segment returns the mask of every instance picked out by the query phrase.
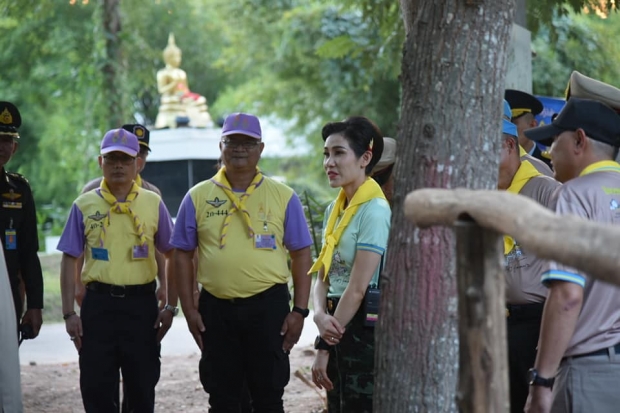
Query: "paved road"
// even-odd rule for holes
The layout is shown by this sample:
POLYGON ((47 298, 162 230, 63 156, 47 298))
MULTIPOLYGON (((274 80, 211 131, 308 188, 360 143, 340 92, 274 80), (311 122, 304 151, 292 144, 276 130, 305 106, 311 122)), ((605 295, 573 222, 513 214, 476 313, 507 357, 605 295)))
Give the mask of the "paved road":
MULTIPOLYGON (((41 364, 52 364, 78 362, 78 353, 66 333, 64 322, 55 324, 44 324, 37 339, 24 341, 20 348, 20 364, 27 365, 32 363, 41 364)), ((184 318, 178 316, 174 321, 172 327, 162 341, 161 356, 173 356, 193 354, 199 354, 199 350, 189 332, 184 318)), ((318 333, 316 326, 312 320, 312 313, 305 322, 303 331, 297 346, 302 347, 313 345, 314 339, 318 333)))

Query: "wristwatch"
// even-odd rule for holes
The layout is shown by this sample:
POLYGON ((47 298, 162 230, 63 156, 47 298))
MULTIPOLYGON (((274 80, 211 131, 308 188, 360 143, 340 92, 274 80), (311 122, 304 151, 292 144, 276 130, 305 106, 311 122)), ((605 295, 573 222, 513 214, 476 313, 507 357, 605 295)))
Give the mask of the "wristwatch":
POLYGON ((305 318, 308 317, 310 310, 308 309, 303 309, 299 307, 295 306, 292 309, 293 312, 296 312, 302 315, 304 319, 305 318))
POLYGON ((551 389, 553 386, 556 377, 548 378, 544 378, 539 376, 538 372, 535 368, 531 368, 528 372, 528 381, 530 386, 539 386, 546 387, 551 389))
POLYGON ((178 315, 179 309, 180 308, 167 304, 163 307, 163 310, 167 310, 171 312, 172 312, 173 316, 174 316, 178 315))
POLYGON ((314 347, 317 350, 329 350, 331 347, 326 341, 322 339, 320 335, 318 335, 315 340, 314 347))

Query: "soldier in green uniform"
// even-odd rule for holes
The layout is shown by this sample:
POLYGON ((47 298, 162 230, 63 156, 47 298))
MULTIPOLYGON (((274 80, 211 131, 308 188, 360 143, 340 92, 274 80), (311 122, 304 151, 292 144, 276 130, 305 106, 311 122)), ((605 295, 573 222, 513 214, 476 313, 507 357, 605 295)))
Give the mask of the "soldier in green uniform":
POLYGON ((35 206, 30 186, 27 180, 19 174, 6 171, 5 167, 17 149, 19 136, 17 130, 21 124, 21 116, 16 106, 9 102, 0 102, 0 189, 1 204, 0 209, 0 226, 2 243, 11 286, 18 327, 22 334, 22 338, 35 338, 39 333, 42 323, 43 293, 43 282, 41 266, 37 253, 39 247, 38 242, 37 222, 35 206), (20 291, 20 282, 23 282, 25 293, 25 304, 20 291), (27 308, 24 314, 24 303, 27 308))

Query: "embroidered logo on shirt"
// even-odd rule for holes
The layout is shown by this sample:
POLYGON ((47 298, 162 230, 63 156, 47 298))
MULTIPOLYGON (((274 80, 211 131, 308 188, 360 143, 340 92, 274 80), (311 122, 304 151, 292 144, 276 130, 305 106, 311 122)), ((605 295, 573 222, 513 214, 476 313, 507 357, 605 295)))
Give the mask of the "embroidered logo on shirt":
POLYGON ((105 214, 101 214, 100 211, 97 211, 96 214, 94 214, 87 217, 96 221, 99 221, 106 217, 106 215, 105 214))
POLYGON ((212 200, 207 200, 206 202, 216 208, 218 208, 227 202, 227 200, 221 200, 217 197, 216 197, 212 200))
POLYGON ((22 196, 21 194, 15 193, 13 189, 10 189, 8 193, 4 193, 3 192, 2 197, 12 200, 10 201, 14 201, 22 196))
POLYGON ((614 199, 612 199, 610 203, 610 210, 614 211, 619 209, 620 208, 620 204, 614 199))

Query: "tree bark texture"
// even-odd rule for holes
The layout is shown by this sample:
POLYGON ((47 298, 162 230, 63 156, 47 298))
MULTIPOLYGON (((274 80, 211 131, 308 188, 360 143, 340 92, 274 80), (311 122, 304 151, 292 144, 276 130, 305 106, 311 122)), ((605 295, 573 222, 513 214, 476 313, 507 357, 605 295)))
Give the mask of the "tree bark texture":
POLYGON ((514 0, 400 0, 406 32, 401 75, 403 88, 397 159, 395 170, 395 195, 391 231, 383 280, 381 312, 377 329, 376 376, 374 396, 376 411, 381 413, 428 412, 438 413, 456 411, 455 399, 458 365, 457 309, 454 250, 454 237, 451 229, 438 227, 421 230, 406 220, 403 211, 404 196, 414 189, 426 187, 447 188, 461 187, 495 189, 501 133, 502 104, 508 44, 514 9, 514 0))
POLYGON ((457 222, 455 228, 457 247, 457 256, 456 261, 457 273, 459 322, 459 349, 460 357, 457 403, 460 413, 500 413, 508 411, 509 402, 504 283, 502 246, 499 234, 491 229, 485 229, 474 222, 461 220, 457 222))
POLYGON ((475 191, 463 189, 452 190, 430 189, 420 189, 408 194, 405 203, 405 216, 419 227, 428 227, 432 225, 442 225, 451 226, 454 221, 464 215, 470 216, 481 226, 514 237, 526 250, 535 251, 538 258, 556 261, 582 271, 595 278, 620 286, 620 255, 616 249, 608 246, 620 244, 620 228, 603 224, 568 215, 559 216, 529 198, 501 191, 475 191))
POLYGON ((121 41, 120 37, 121 27, 120 0, 103 0, 103 32, 105 39, 105 55, 102 67, 103 79, 103 93, 108 110, 109 128, 117 128, 125 123, 124 106, 124 89, 121 83, 122 72, 121 41))

